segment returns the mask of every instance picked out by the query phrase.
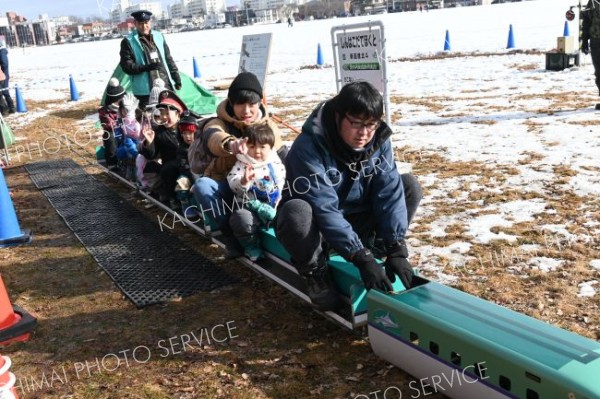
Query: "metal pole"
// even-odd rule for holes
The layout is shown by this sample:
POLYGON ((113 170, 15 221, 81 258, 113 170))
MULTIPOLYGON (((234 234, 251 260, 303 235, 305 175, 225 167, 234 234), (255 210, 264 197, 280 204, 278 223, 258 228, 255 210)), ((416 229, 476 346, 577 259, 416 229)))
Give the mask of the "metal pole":
POLYGON ((582 4, 581 0, 579 0, 578 7, 578 17, 579 35, 578 39, 579 43, 579 50, 581 50, 582 44, 583 23, 583 20, 581 16, 582 10, 582 4))

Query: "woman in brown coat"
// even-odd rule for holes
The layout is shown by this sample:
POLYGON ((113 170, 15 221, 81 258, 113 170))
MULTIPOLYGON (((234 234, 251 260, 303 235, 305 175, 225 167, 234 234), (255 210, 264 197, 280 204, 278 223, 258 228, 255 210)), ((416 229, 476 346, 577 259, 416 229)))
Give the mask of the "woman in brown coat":
POLYGON ((202 177, 196 180, 193 191, 200 211, 204 217, 209 217, 213 219, 223 234, 223 239, 227 247, 228 257, 242 256, 243 252, 234 237, 229 226, 229 218, 231 212, 243 204, 236 204, 233 193, 229 187, 226 177, 236 161, 236 155, 247 153, 246 139, 240 138, 244 129, 255 124, 268 124, 275 133, 275 142, 274 149, 279 150, 281 146, 281 139, 279 129, 269 117, 265 106, 261 103, 263 95, 262 87, 254 74, 247 72, 242 72, 236 77, 230 86, 227 99, 220 103, 217 109, 217 117, 206 124, 203 131, 206 147, 213 158, 205 170, 202 177))

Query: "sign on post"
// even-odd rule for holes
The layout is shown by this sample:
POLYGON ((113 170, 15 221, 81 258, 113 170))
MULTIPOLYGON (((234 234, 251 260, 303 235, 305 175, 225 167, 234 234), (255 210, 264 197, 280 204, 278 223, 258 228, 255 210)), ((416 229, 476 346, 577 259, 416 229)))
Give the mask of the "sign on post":
POLYGON ((256 75, 264 91, 265 89, 266 78, 270 54, 271 39, 272 35, 270 32, 262 34, 244 35, 242 41, 242 45, 240 57, 239 72, 250 72, 256 75))
POLYGON ((386 122, 390 124, 389 105, 389 95, 387 89, 387 64, 385 52, 385 41, 383 24, 379 21, 369 21, 371 22, 333 27, 331 31, 337 87, 338 93, 345 84, 355 81, 368 81, 382 93, 385 104, 386 122))

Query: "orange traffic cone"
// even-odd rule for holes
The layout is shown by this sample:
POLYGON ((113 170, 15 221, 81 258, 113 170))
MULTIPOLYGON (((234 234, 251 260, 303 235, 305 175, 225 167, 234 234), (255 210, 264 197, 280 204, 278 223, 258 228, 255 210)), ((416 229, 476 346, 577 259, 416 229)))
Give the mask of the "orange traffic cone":
POLYGON ((6 356, 0 356, 0 398, 13 399, 18 399, 15 385, 16 381, 16 377, 13 373, 9 371, 11 366, 11 359, 6 356))
POLYGON ((30 337, 30 333, 36 326, 37 320, 23 309, 16 305, 12 305, 9 298, 1 276, 0 277, 0 347, 13 342, 20 342, 27 341, 30 337))

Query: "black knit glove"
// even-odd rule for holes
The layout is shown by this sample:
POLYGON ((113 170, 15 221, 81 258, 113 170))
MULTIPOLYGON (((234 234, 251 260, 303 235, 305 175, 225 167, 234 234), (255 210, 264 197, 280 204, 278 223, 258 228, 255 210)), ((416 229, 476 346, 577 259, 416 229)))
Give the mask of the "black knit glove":
POLYGON ((412 286, 413 270, 407 259, 408 255, 408 251, 404 240, 401 240, 387 247, 387 257, 385 263, 385 268, 387 276, 391 282, 395 282, 397 275, 406 289, 408 289, 412 286))
POLYGON ((351 262, 357 266, 366 289, 376 288, 386 292, 392 291, 393 289, 391 283, 386 276, 383 268, 376 262, 374 257, 368 249, 364 248, 352 256, 351 262))
POLYGON ((153 62, 151 63, 146 65, 146 69, 147 71, 158 70, 160 67, 160 62, 153 62))

